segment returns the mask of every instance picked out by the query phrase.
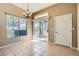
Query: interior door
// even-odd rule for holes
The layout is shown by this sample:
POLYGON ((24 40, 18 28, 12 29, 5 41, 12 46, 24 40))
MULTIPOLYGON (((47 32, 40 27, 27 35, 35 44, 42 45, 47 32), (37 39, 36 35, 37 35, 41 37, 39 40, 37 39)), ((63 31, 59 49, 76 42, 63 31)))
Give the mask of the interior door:
POLYGON ((70 14, 65 14, 67 15, 63 15, 54 17, 54 22, 55 22, 54 26, 55 24, 54 29, 55 27, 54 31, 55 39, 55 43, 66 46, 71 47, 72 45, 71 46, 72 42, 72 15, 70 14))
POLYGON ((67 26, 66 32, 67 38, 67 42, 66 46, 71 47, 72 47, 72 14, 68 14, 67 16, 66 14, 66 28, 67 26))

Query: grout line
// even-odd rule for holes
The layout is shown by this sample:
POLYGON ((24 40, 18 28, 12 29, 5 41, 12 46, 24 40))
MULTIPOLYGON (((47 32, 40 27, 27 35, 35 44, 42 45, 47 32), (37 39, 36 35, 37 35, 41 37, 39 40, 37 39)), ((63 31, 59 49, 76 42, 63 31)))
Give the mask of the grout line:
POLYGON ((14 55, 15 57, 16 55, 12 49, 10 48, 9 48, 12 52, 14 55))

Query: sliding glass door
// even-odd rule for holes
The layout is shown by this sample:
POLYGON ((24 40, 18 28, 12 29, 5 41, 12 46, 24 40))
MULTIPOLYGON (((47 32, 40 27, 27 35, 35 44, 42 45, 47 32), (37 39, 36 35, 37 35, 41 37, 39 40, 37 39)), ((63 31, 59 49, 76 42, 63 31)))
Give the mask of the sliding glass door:
POLYGON ((43 19, 40 19, 33 22, 33 36, 36 40, 36 38, 40 40, 46 40, 47 42, 48 38, 48 23, 47 18, 43 19))

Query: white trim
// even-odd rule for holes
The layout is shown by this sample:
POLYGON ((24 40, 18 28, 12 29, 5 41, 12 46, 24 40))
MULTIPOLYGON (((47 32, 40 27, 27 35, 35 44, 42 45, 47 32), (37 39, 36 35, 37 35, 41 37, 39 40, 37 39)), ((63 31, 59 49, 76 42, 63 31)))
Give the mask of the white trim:
POLYGON ((78 51, 78 49, 74 47, 69 47, 71 48, 78 51))
POLYGON ((48 13, 45 13, 34 17, 34 19, 40 18, 43 17, 48 16, 48 13))
POLYGON ((79 14, 79 4, 76 5, 78 5, 77 8, 77 49, 79 52, 79 27, 78 29, 79 25, 79 21, 78 23, 79 19, 79 16, 78 18, 79 14))
POLYGON ((77 51, 79 51, 79 48, 77 46, 77 51))
MULTIPOLYGON (((69 47, 69 48, 79 51, 77 48, 73 47, 69 47)), ((60 45, 59 46, 66 47, 67 49, 67 46, 65 46, 57 44, 54 42, 52 42, 56 45, 60 45)))
POLYGON ((1 48, 9 47, 10 46, 21 43, 21 42, 25 42, 24 41, 20 41, 15 43, 10 44, 0 47, 1 48))

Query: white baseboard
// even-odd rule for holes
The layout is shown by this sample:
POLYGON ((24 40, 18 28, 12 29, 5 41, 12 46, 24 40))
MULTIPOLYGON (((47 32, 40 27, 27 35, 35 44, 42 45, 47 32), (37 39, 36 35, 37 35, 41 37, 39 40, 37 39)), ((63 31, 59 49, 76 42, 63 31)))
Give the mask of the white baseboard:
MULTIPOLYGON (((71 49, 78 50, 79 52, 79 49, 74 47, 70 47, 71 49)), ((55 41, 54 44, 56 44, 55 41)), ((57 45, 59 45, 58 43, 57 45)), ((62 44, 61 46, 63 46, 62 44)), ((65 45, 65 47, 66 47, 66 46, 65 45)))
POLYGON ((79 50, 78 49, 74 47, 69 47, 75 50, 79 50))
POLYGON ((20 41, 15 43, 10 44, 0 47, 1 48, 7 47, 20 43, 24 41, 20 41))
POLYGON ((79 51, 79 48, 77 48, 77 51, 79 51))

